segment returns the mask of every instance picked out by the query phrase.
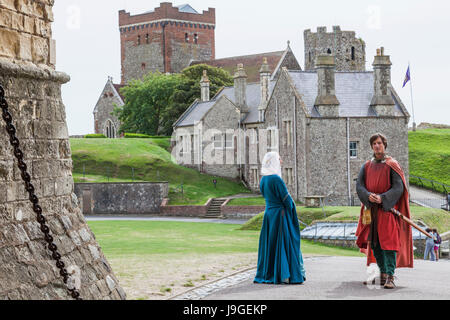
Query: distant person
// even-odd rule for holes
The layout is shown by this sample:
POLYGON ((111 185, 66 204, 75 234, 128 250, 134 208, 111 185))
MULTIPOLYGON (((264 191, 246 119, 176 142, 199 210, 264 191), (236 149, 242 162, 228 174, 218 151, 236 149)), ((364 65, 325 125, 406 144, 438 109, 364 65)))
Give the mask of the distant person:
POLYGON ((277 152, 271 152, 265 155, 262 164, 260 190, 266 201, 266 207, 259 242, 257 271, 254 283, 279 284, 301 284, 306 280, 305 273, 300 245, 300 231, 297 213, 295 203, 289 193, 285 184, 281 176, 281 166, 282 162, 277 152))
POLYGON ((434 238, 429 238, 427 237, 425 245, 424 260, 427 260, 430 256, 430 261, 435 261, 436 259, 434 251, 435 240, 436 238, 434 234, 432 233, 432 229, 428 228, 427 227, 426 232, 430 233, 433 237, 434 238))
POLYGON ((403 171, 397 161, 386 154, 387 140, 382 134, 378 133, 370 137, 370 145, 374 153, 373 158, 365 163, 360 170, 356 185, 357 193, 362 205, 360 218, 356 232, 358 246, 367 256, 367 266, 375 262, 380 270, 380 283, 386 290, 395 288, 394 275, 396 268, 413 268, 413 244, 411 227, 391 212, 391 208, 395 208, 410 219, 409 196, 403 171))
POLYGON ((434 241, 434 249, 436 260, 437 262, 439 259, 439 253, 440 245, 442 241, 440 236, 437 230, 438 229, 434 229, 432 230, 436 238, 434 241))

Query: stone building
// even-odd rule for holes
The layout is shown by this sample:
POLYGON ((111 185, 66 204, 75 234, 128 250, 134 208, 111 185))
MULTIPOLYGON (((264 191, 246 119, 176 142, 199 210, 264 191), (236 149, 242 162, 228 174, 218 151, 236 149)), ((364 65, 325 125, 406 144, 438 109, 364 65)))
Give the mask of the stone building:
POLYGON ((122 84, 126 84, 130 79, 141 79, 146 73, 158 71, 162 73, 178 73, 190 64, 191 60, 211 60, 215 58, 215 9, 211 8, 200 14, 188 4, 174 7, 168 2, 162 2, 160 6, 151 11, 136 15, 131 15, 123 10, 119 11, 119 24, 121 44, 122 84))
POLYGON ((323 54, 329 54, 335 56, 336 71, 365 71, 366 56, 365 51, 365 42, 360 38, 356 38, 356 33, 353 31, 342 31, 339 26, 333 26, 333 32, 327 33, 327 27, 318 27, 316 33, 312 33, 310 29, 304 30, 305 66, 305 70, 308 71, 315 70, 315 61, 317 56, 323 54))
POLYGON ((94 115, 95 131, 96 134, 104 134, 108 138, 116 138, 120 135, 118 133, 120 126, 120 122, 118 118, 114 115, 112 113, 115 107, 122 107, 124 104, 124 97, 121 95, 120 90, 124 85, 114 84, 112 78, 108 76, 108 80, 101 94, 93 112, 94 115))
POLYGON ((304 201, 310 197, 326 197, 328 204, 349 205, 356 199, 355 180, 363 163, 371 157, 372 153, 369 143, 370 136, 377 131, 385 134, 389 140, 388 153, 398 160, 408 177, 408 130, 409 114, 392 85, 390 73, 391 64, 389 56, 384 55, 384 49, 379 49, 374 59, 373 71, 336 71, 336 59, 333 55, 322 54, 315 57, 315 71, 290 70, 286 67, 273 71, 264 62, 260 70, 260 83, 247 83, 245 72, 241 64, 235 72, 235 86, 222 89, 211 101, 196 101, 174 125, 173 141, 175 146, 173 153, 179 163, 207 173, 241 180, 256 192, 259 188, 261 161, 267 151, 278 151, 283 159, 283 177, 292 196, 297 200, 304 201), (279 73, 278 78, 272 78, 271 74, 279 73))
MULTIPOLYGON (((0 2, 0 83, 5 89, 5 95, 28 170, 51 234, 68 271, 73 270, 79 281, 79 289, 82 299, 124 299, 125 295, 78 206, 72 175, 72 163, 64 105, 61 99, 61 85, 69 81, 69 75, 55 71, 55 47, 51 29, 53 0, 9 0, 0 2)), ((2 117, 0 123, 0 299, 71 299, 52 257, 38 223, 23 182, 2 117)))

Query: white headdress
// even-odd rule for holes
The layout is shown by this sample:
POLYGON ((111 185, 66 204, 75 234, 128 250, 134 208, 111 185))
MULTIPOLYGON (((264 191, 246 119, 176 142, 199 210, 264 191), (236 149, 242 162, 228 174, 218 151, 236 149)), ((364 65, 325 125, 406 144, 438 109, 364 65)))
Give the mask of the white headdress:
POLYGON ((281 168, 280 157, 278 153, 279 152, 268 152, 264 157, 262 164, 261 175, 264 176, 273 175, 275 174, 281 177, 281 168))

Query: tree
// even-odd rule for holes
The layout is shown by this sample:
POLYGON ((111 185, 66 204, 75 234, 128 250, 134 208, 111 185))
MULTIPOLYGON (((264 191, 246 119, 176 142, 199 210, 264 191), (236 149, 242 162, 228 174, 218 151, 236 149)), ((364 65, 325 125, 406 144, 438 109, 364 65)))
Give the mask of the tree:
POLYGON ((159 73, 150 73, 141 80, 133 80, 126 86, 120 90, 125 99, 125 106, 114 108, 114 114, 117 115, 121 122, 120 133, 138 133, 150 135, 159 135, 164 134, 161 130, 162 115, 167 107, 171 105, 172 101, 172 96, 176 87, 182 82, 181 75, 177 74, 168 75, 159 73))
POLYGON ((200 82, 204 70, 206 70, 210 81, 210 94, 212 98, 223 86, 233 86, 233 79, 228 72, 220 68, 209 66, 205 64, 198 64, 184 69, 181 74, 182 80, 175 89, 172 98, 172 102, 170 106, 164 110, 162 122, 162 132, 166 135, 170 136, 173 130, 172 126, 186 110, 195 100, 200 98, 200 91, 201 93, 200 82))
POLYGON ((212 98, 218 92, 221 87, 233 85, 233 80, 229 73, 223 69, 209 66, 205 64, 201 64, 185 68, 181 74, 173 74, 169 75, 158 73, 151 73, 145 76, 143 80, 133 80, 126 86, 120 90, 125 99, 125 105, 122 107, 116 107, 113 113, 118 117, 121 122, 120 133, 138 133, 150 135, 160 135, 171 136, 173 129, 173 125, 186 110, 196 99, 200 98, 200 81, 203 74, 203 70, 207 70, 208 75, 210 82, 210 93, 212 98))

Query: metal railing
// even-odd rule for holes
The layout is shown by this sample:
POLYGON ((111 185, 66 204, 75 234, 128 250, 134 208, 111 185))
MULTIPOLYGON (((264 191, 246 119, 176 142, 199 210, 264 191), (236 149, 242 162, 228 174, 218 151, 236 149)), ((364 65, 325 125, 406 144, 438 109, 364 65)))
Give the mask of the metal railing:
POLYGON ((450 185, 447 185, 443 183, 437 182, 437 181, 425 178, 412 175, 410 175, 410 183, 428 189, 432 189, 432 190, 442 194, 446 195, 449 193, 450 189, 450 185))

